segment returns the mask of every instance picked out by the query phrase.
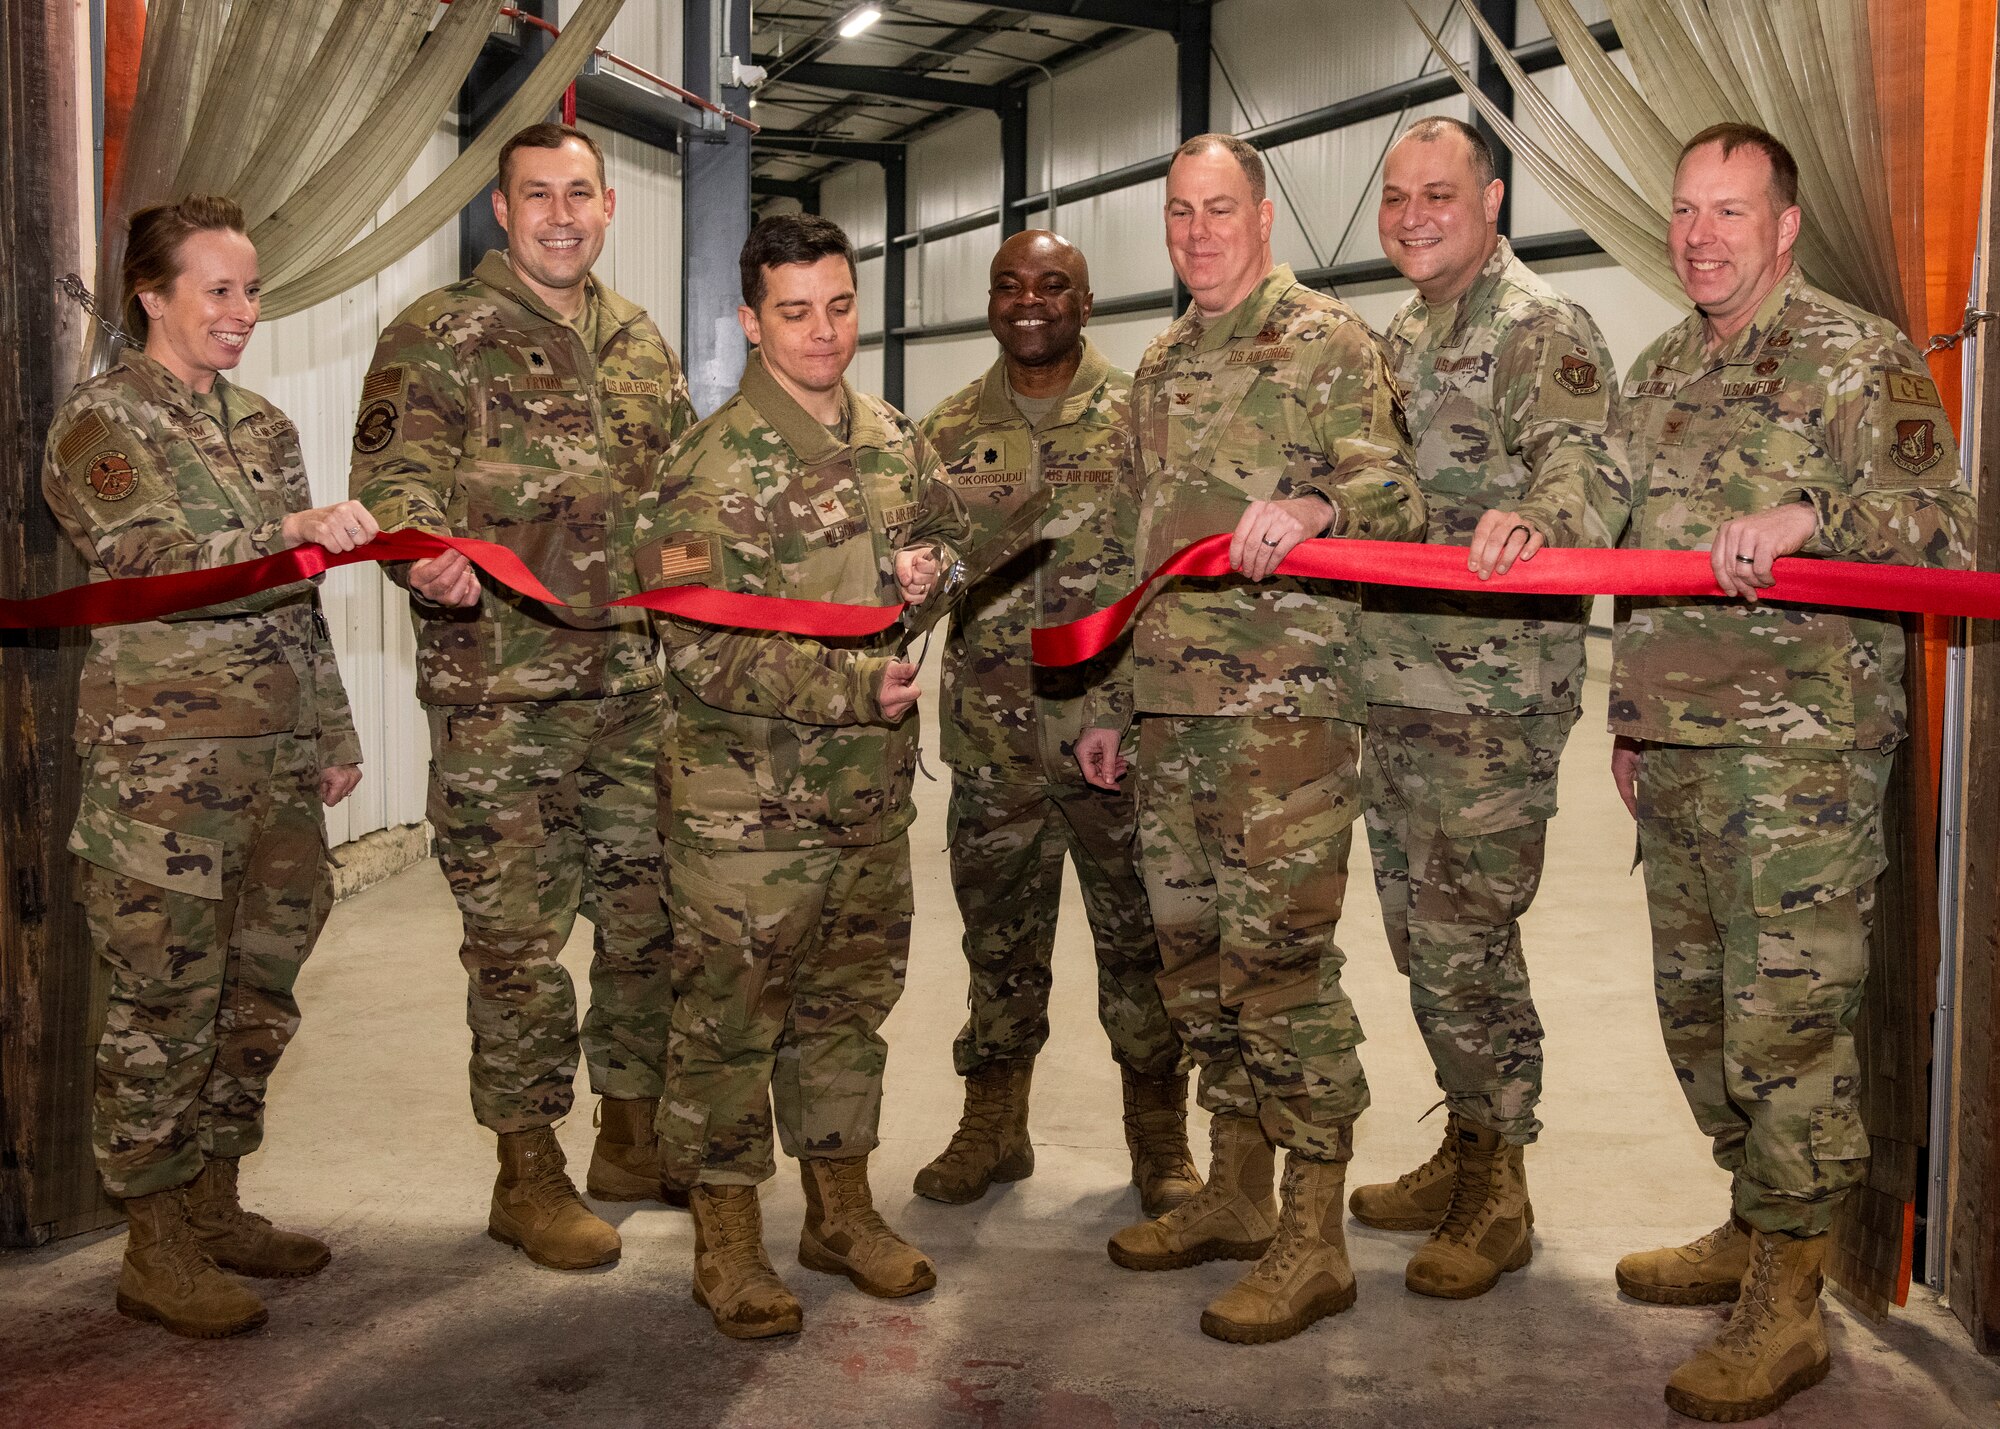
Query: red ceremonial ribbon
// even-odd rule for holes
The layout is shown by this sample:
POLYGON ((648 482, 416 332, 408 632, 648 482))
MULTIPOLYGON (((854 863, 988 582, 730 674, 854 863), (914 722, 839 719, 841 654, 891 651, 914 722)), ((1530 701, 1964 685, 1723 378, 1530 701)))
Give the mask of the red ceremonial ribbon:
MULTIPOLYGON (((410 561, 456 550, 502 586, 553 606, 571 608, 540 582, 513 551, 489 541, 402 530, 382 533, 361 548, 336 554, 309 543, 254 560, 203 570, 95 582, 36 599, 0 599, 0 628, 86 626, 147 620, 236 599, 356 563, 410 561)), ((1465 548, 1396 542, 1318 539, 1302 542, 1279 564, 1280 573, 1300 577, 1434 589, 1538 595, 1610 594, 1659 597, 1719 597, 1707 552, 1546 548, 1502 577, 1482 582, 1466 568, 1465 548)), ((1785 557, 1773 565, 1776 581, 1764 598, 1801 604, 2000 619, 2000 574, 1785 557)), ((878 634, 900 619, 904 606, 841 604, 683 586, 653 590, 613 601, 610 606, 643 608, 711 625, 825 638, 854 638, 878 634)), ((1119 602, 1072 623, 1033 631, 1033 660, 1047 666, 1079 663, 1106 649, 1122 632, 1154 583, 1176 576, 1227 576, 1230 534, 1221 532, 1182 548, 1119 602)))
MULTIPOLYGON (((249 561, 202 570, 100 581, 34 599, 0 599, 0 629, 52 626, 87 626, 148 620, 235 599, 318 575, 331 568, 365 562, 395 562, 424 559, 453 549, 506 588, 555 607, 569 606, 536 578, 514 551, 477 538, 443 537, 408 529, 382 533, 362 547, 340 554, 310 543, 249 561)), ((902 605, 860 606, 731 592, 696 585, 652 590, 608 603, 613 606, 646 608, 708 624, 819 637, 862 637, 882 632, 901 616, 902 605)))
MULTIPOLYGON (((1516 562, 1506 576, 1482 581, 1468 569, 1464 547, 1318 538, 1301 542, 1278 566, 1279 573, 1293 576, 1432 589, 1538 595, 1614 595, 1721 598, 1707 551, 1544 548, 1530 560, 1516 562)), ((1809 558, 1782 558, 1772 565, 1776 583, 1762 594, 1767 601, 2000 619, 2000 575, 1809 558)), ((1103 651, 1117 639, 1154 583, 1174 576, 1216 577, 1229 574, 1229 532, 1200 539, 1177 552, 1120 601, 1076 621, 1032 631, 1034 663, 1055 666, 1079 663, 1103 651)))

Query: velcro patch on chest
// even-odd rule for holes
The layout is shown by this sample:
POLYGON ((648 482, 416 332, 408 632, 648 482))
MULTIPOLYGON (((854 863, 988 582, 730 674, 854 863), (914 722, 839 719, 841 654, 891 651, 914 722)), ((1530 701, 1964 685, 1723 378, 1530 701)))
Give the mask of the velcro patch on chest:
POLYGON ((606 392, 616 395, 627 396, 644 396, 659 397, 661 393, 661 383, 656 379, 620 378, 605 377, 600 384, 606 392))
POLYGON ((893 528, 914 522, 920 507, 915 503, 905 503, 887 509, 883 514, 883 520, 886 525, 893 528))
POLYGON ((1226 359, 1226 366, 1273 365, 1290 360, 1296 351, 1292 346, 1280 344, 1271 344, 1231 350, 1226 359))
POLYGON ((1773 377, 1747 381, 1732 381, 1723 383, 1723 396, 1725 400, 1736 400, 1771 395, 1781 391, 1785 385, 1783 379, 1773 377))
POLYGON ((1114 478, 1114 471, 1109 468, 1072 468, 1050 467, 1044 471, 1045 480, 1051 485, 1110 485, 1114 478))

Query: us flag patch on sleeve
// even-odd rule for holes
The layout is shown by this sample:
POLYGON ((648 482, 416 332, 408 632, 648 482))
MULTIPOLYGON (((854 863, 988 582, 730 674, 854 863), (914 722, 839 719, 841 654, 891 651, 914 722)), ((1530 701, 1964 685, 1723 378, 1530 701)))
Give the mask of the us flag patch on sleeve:
POLYGON ((110 426, 99 412, 91 411, 85 414, 62 439, 56 450, 56 459, 59 466, 66 469, 73 467, 83 458, 108 445, 111 437, 110 426))
POLYGON ((660 576, 663 581, 709 574, 714 566, 710 543, 705 538, 682 542, 669 542, 662 547, 660 558, 660 576))

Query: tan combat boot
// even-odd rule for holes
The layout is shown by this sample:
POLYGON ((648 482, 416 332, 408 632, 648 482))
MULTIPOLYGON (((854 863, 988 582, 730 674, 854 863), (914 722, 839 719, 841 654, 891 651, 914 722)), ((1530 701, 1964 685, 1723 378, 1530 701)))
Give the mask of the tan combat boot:
POLYGON ((547 1126, 499 1135, 499 1170, 492 1196, 488 1232, 494 1239, 521 1249, 536 1263, 555 1269, 584 1269, 617 1261, 623 1247, 617 1230, 587 1209, 566 1174, 566 1159, 551 1127, 547 1126))
POLYGON ((959 1205, 982 1198, 993 1182, 1012 1182, 1027 1178, 1034 1171, 1034 1153, 1027 1129, 1032 1058, 987 1062, 965 1078, 965 1101, 961 1122, 944 1151, 916 1174, 913 1190, 924 1198, 959 1205))
POLYGON ((717 1329, 729 1338, 752 1339, 798 1333, 802 1326, 802 1307, 776 1274, 763 1243, 759 1195, 756 1186, 700 1184, 692 1189, 688 1202, 695 1224, 695 1267, 692 1298, 710 1312, 717 1329))
POLYGON ((130 1231, 116 1294, 116 1309, 131 1318, 155 1322, 173 1333, 196 1338, 223 1338, 256 1329, 265 1323, 269 1315, 263 1303, 236 1279, 214 1266, 187 1222, 183 1188, 177 1187, 124 1201, 130 1231))
POLYGON ((238 1192, 238 1159, 212 1157, 186 1191, 185 1203, 188 1223, 210 1260, 219 1267, 245 1275, 269 1278, 296 1278, 314 1274, 328 1264, 332 1256, 328 1245, 306 1234, 278 1229, 267 1218, 241 1209, 238 1192))
POLYGON ((1288 1154, 1281 1187, 1281 1208, 1276 1234, 1256 1267, 1204 1310, 1199 1326, 1205 1334, 1234 1344, 1261 1344, 1289 1338, 1322 1318, 1342 1312, 1356 1303, 1357 1285, 1346 1251, 1341 1205, 1346 1163, 1310 1160, 1293 1151, 1288 1154))
POLYGON ((1272 1192, 1276 1153, 1256 1117, 1218 1115, 1211 1118, 1211 1163, 1207 1182, 1201 1191, 1162 1216, 1126 1227, 1112 1237, 1106 1249, 1113 1262, 1127 1269, 1150 1271, 1189 1267, 1216 1259, 1256 1260, 1267 1252, 1277 1228, 1277 1206, 1272 1192))
POLYGON ((865 1293, 882 1298, 899 1298, 935 1287, 935 1270, 925 1254, 893 1232, 874 1208, 867 1176, 867 1157, 811 1158, 800 1161, 807 1205, 799 1248, 799 1262, 810 1269, 844 1276, 865 1293))
POLYGON ((1393 1231, 1432 1231, 1442 1222, 1450 1204, 1457 1164, 1459 1122, 1456 1114, 1449 1114, 1440 1148, 1426 1162, 1390 1183, 1375 1183, 1356 1187, 1349 1198, 1349 1209, 1357 1221, 1374 1228, 1393 1231))
POLYGON ((1505 1144, 1499 1133, 1462 1120, 1458 1125, 1457 1165, 1451 1204, 1441 1224, 1406 1265, 1406 1287, 1415 1293, 1441 1298, 1470 1299, 1492 1290, 1502 1273, 1522 1269, 1532 1257, 1532 1212, 1526 1192, 1522 1147, 1505 1144))
POLYGON ((686 1209, 689 1204, 688 1191, 669 1178, 662 1165, 655 1126, 658 1098, 618 1098, 600 1097, 595 1117, 597 1131, 586 1179, 586 1192, 596 1199, 608 1201, 658 1200, 674 1208, 686 1209))
POLYGON ((1799 1238, 1753 1230, 1740 1298, 1720 1336, 1673 1372, 1664 1393, 1668 1406, 1679 1413, 1705 1422, 1732 1423, 1763 1417, 1825 1378, 1831 1365, 1819 1304, 1826 1235, 1799 1238))
POLYGON ((1204 1185, 1189 1148, 1186 1129, 1188 1084, 1186 1074, 1176 1072, 1164 1077, 1147 1077, 1121 1065, 1125 1136, 1132 1163, 1134 1184, 1140 1191, 1142 1214, 1156 1218, 1189 1200, 1204 1185))
POLYGON ((1721 1226, 1687 1245, 1635 1253, 1623 1257, 1616 1266, 1616 1283, 1625 1294, 1648 1303, 1671 1305, 1704 1305, 1736 1301, 1750 1257, 1751 1232, 1747 1224, 1733 1217, 1721 1226))

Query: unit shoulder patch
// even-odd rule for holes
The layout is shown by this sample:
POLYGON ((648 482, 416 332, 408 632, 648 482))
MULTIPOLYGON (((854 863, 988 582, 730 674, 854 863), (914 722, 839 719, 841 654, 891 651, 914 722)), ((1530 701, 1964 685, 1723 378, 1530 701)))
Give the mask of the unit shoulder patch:
POLYGON ((106 502, 120 501, 130 496, 137 485, 137 472, 123 451, 109 450, 97 455, 91 462, 85 475, 86 482, 99 499, 106 502))
POLYGON ((387 448, 395 438, 399 419, 398 406, 386 399, 378 399, 364 405, 357 419, 353 440, 354 450, 363 455, 373 455, 387 448))
POLYGON ((1891 446, 1891 458, 1898 467, 1914 475, 1921 475, 1937 464, 1943 453, 1937 440, 1933 418, 1900 420, 1896 423, 1894 439, 1891 446))
POLYGON ((1895 369, 1885 372, 1884 395, 1889 402, 1904 405, 1927 407, 1936 407, 1940 405, 1938 389, 1928 374, 1895 369))
POLYGON ((1561 357, 1558 365, 1552 375, 1557 383, 1574 396, 1585 396, 1594 394, 1601 390, 1601 381, 1596 363, 1586 358, 1565 352, 1561 357))

